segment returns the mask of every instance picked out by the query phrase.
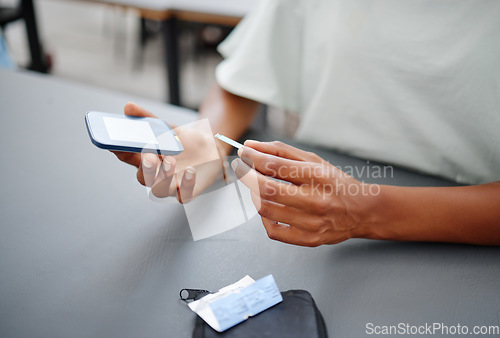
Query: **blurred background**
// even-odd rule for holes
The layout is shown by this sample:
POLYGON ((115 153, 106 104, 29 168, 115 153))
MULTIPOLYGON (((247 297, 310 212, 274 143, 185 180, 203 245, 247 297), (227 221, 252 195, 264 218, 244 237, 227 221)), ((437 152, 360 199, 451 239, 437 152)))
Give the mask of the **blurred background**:
MULTIPOLYGON (((38 32, 48 72, 54 76, 79 82, 165 102, 169 101, 165 56, 166 52, 162 28, 161 9, 168 7, 169 1, 148 0, 86 1, 56 0, 34 0, 34 9, 38 32), (143 5, 154 10, 149 12, 137 7, 143 5), (117 6, 116 3, 124 3, 126 6, 117 6), (152 16, 158 20, 145 19, 152 16)), ((176 21, 176 33, 178 37, 179 79, 182 105, 190 108, 197 109, 208 89, 215 80, 214 69, 221 60, 221 56, 216 52, 216 46, 227 36, 242 14, 252 6, 253 1, 232 0, 227 1, 215 0, 202 0, 194 1, 186 0, 177 3, 190 6, 187 12, 196 16, 185 16, 176 21), (240 1, 235 13, 227 11, 226 3, 233 2, 232 6, 240 1), (197 14, 209 12, 208 20, 197 14), (212 23, 220 20, 223 24, 212 23)), ((12 14, 24 4, 25 0, 0 0, 0 15, 4 37, 14 63, 20 67, 29 67, 31 59, 26 27, 26 19, 22 18, 12 19, 12 14)))

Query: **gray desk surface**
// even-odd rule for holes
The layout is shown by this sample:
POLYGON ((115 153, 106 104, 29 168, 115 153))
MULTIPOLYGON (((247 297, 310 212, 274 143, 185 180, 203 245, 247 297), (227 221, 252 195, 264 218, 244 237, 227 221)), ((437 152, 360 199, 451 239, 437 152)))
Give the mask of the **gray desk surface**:
MULTIPOLYGON (((146 198, 143 188, 135 182, 135 169, 120 164, 111 154, 96 148, 90 143, 84 124, 84 111, 92 109, 121 113, 123 103, 134 98, 30 73, 11 73, 0 69, 0 137, 3 150, 1 171, 0 224, 0 337, 190 337, 196 316, 178 299, 179 289, 189 287, 216 290, 248 274, 258 279, 272 272, 281 290, 302 288, 311 291, 324 315, 331 337, 365 337, 365 324, 391 325, 402 322, 417 325, 436 322, 448 325, 500 325, 500 248, 457 245, 350 240, 339 245, 316 248, 302 248, 274 242, 267 238, 259 219, 255 218, 238 228, 207 240, 193 243, 182 207, 176 204, 156 203, 146 198)), ((183 123, 193 119, 194 115, 188 111, 158 103, 135 99, 171 122, 183 123)), ((393 179, 384 183, 406 185, 450 185, 450 183, 396 169, 393 179)), ((321 155, 340 165, 360 165, 362 161, 330 152, 318 150, 321 155)))

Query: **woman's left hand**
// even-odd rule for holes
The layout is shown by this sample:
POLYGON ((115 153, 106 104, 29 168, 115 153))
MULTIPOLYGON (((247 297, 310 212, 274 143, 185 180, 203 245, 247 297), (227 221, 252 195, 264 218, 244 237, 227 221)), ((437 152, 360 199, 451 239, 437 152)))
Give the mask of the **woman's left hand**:
POLYGON ((237 176, 252 192, 252 199, 261 217, 269 238, 291 244, 314 247, 322 245, 338 243, 354 237, 366 237, 373 215, 370 211, 379 190, 378 186, 362 183, 325 161, 314 153, 306 152, 280 142, 268 142, 246 141, 245 146, 238 151, 240 158, 233 161, 232 166, 237 176))

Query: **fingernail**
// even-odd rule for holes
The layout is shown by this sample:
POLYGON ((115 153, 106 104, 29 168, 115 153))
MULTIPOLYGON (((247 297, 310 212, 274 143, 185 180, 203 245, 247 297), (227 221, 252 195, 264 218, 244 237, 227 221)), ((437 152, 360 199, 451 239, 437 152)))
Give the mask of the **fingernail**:
POLYGON ((163 167, 164 171, 168 172, 168 170, 169 172, 172 166, 171 163, 166 160, 164 160, 163 163, 163 167))
POLYGON ((236 172, 236 169, 238 165, 238 159, 236 159, 231 162, 231 166, 234 172, 235 170, 236 172))
POLYGON ((241 156, 240 158, 242 161, 242 162, 247 164, 248 166, 253 167, 253 161, 249 158, 245 156, 241 156))
POLYGON ((245 148, 241 147, 243 148, 238 149, 237 153, 239 157, 240 156, 241 158, 243 151, 243 149, 245 148))
POLYGON ((153 164, 150 162, 145 158, 143 158, 142 161, 143 166, 149 169, 152 168, 153 164))
POLYGON ((184 176, 186 180, 192 180, 194 176, 194 168, 187 168, 184 176))
POLYGON ((247 143, 260 143, 260 141, 254 140, 247 140, 243 143, 246 147, 247 143))

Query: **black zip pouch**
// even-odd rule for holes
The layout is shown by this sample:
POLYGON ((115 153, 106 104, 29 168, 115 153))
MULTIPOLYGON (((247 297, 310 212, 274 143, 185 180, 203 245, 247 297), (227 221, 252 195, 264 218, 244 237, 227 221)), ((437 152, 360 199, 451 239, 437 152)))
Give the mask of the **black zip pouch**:
MULTIPOLYGON (((295 337, 300 338, 306 337, 317 338, 325 338, 328 336, 326 326, 322 315, 315 303, 310 293, 304 290, 290 290, 282 293, 283 301, 253 317, 233 327, 222 333, 217 332, 208 325, 204 321, 201 317, 197 316, 195 326, 193 333, 193 338, 227 337, 230 338, 295 337)), ((193 298, 199 299, 210 292, 203 290, 197 290, 198 294, 193 294, 193 298)))

